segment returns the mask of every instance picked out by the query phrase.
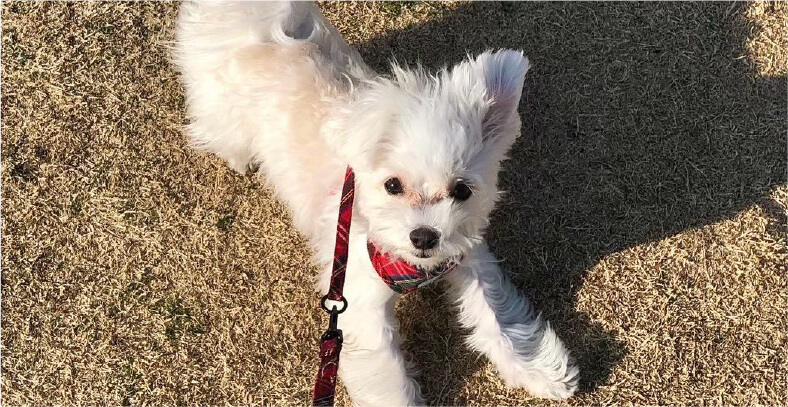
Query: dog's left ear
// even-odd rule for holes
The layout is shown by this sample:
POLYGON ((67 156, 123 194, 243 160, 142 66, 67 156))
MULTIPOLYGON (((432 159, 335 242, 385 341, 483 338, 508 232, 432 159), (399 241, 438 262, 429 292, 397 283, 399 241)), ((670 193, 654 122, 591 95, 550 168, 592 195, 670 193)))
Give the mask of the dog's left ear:
POLYGON ((469 92, 470 98, 479 99, 481 108, 486 108, 482 121, 482 136, 485 141, 491 140, 504 133, 514 132, 515 137, 519 132, 520 121, 517 111, 522 92, 525 75, 529 68, 529 62, 522 51, 510 50, 502 50, 495 52, 484 52, 474 59, 469 60, 456 66, 452 73, 452 81, 469 92))

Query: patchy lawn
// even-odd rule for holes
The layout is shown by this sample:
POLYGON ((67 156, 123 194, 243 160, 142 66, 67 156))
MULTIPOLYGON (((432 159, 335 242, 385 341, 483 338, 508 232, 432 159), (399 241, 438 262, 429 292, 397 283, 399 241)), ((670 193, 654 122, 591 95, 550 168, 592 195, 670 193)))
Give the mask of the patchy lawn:
MULTIPOLYGON (((786 85, 788 4, 783 3, 331 3, 320 7, 373 66, 385 72, 389 58, 436 68, 487 48, 523 48, 532 60, 522 107, 524 129, 501 178, 506 196, 494 218, 489 240, 517 283, 552 322, 582 364, 582 392, 569 404, 786 404, 788 286, 786 274, 786 85)), ((2 393, 6 405, 230 404, 301 405, 308 403, 317 366, 316 343, 325 323, 313 286, 307 246, 290 226, 286 208, 273 200, 262 179, 233 173, 217 158, 190 150, 180 129, 185 122, 183 93, 167 58, 177 3, 2 3, 2 393)), ((462 346, 462 333, 439 287, 405 298, 398 307, 408 348, 422 372, 420 382, 431 405, 553 404, 504 387, 489 364, 462 346)))

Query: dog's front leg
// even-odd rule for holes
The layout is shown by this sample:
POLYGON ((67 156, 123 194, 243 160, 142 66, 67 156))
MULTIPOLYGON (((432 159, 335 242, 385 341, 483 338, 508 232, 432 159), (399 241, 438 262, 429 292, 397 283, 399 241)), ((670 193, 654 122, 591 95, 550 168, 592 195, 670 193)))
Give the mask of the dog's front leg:
POLYGON ((340 315, 340 324, 344 337, 344 344, 340 359, 340 375, 355 405, 362 406, 413 406, 422 404, 418 386, 414 380, 407 375, 406 366, 400 347, 401 342, 394 310, 395 298, 388 292, 389 299, 381 304, 378 299, 372 298, 378 290, 372 289, 365 292, 345 292, 351 304, 346 312, 340 315))
POLYGON ((472 330, 467 342, 473 349, 484 353, 493 363, 508 386, 523 387, 537 397, 562 398, 570 397, 576 391, 579 371, 572 361, 567 350, 550 326, 535 313, 529 301, 517 292, 516 288, 507 280, 486 245, 479 245, 460 268, 449 274, 447 278, 451 285, 451 293, 459 307, 459 318, 462 325, 472 330))

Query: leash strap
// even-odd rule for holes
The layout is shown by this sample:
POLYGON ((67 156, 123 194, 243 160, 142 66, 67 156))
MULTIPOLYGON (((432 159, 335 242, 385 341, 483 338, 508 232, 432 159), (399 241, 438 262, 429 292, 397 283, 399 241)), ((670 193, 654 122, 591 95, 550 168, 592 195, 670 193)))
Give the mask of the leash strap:
POLYGON ((343 301, 343 288, 348 257, 349 243, 349 238, 353 207, 354 195, 354 174, 351 168, 348 166, 346 171, 339 208, 333 265, 329 291, 328 292, 328 299, 335 301, 343 301))
POLYGON ((334 401, 339 359, 343 340, 341 330, 336 329, 336 317, 339 313, 331 313, 331 321, 329 330, 326 331, 321 338, 319 355, 320 359, 320 365, 314 389, 313 398, 313 406, 326 407, 330 407, 334 406, 334 401))
POLYGON ((321 308, 329 313, 330 318, 329 327, 321 338, 319 357, 320 363, 313 394, 313 406, 334 406, 334 401, 339 359, 343 341, 342 331, 337 328, 338 315, 346 310, 348 305, 347 301, 343 296, 343 288, 348 257, 350 228, 351 224, 354 195, 354 174, 349 165, 346 171, 339 208, 333 265, 329 291, 321 300, 321 308), (327 300, 342 301, 342 308, 338 310, 335 305, 329 310, 326 303, 327 300))

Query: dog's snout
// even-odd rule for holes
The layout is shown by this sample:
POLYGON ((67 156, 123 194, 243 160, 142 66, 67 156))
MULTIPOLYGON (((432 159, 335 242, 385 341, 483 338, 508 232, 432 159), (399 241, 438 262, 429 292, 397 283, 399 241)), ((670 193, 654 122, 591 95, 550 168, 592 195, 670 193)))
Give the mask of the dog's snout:
POLYGON ((427 250, 432 248, 436 246, 440 238, 440 234, 434 229, 426 226, 422 226, 410 232, 410 239, 413 245, 417 248, 423 250, 427 250))

